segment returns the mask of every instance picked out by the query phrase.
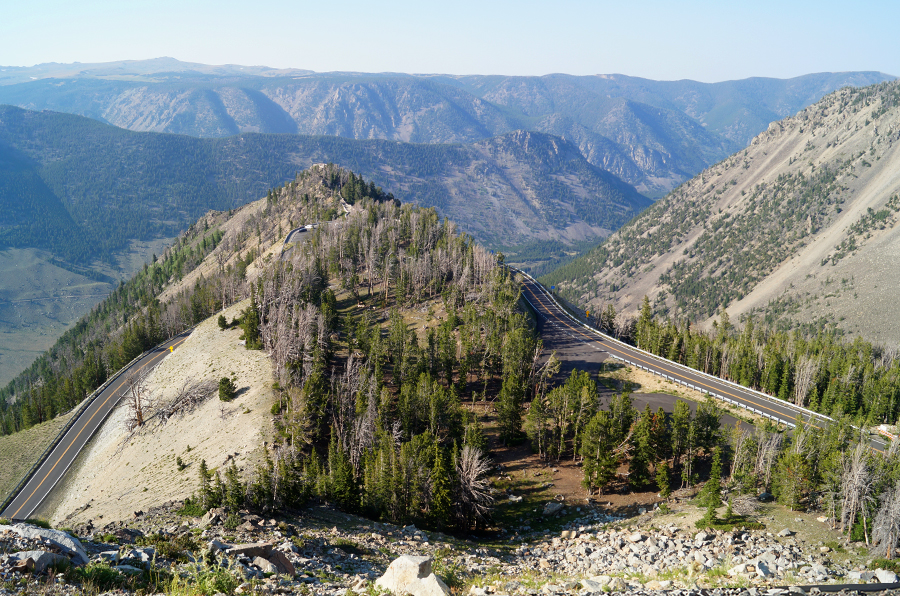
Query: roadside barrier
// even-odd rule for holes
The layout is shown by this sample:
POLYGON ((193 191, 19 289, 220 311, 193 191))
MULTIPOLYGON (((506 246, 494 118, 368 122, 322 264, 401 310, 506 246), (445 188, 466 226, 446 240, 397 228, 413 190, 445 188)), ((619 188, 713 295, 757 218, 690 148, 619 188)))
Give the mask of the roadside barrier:
MULTIPOLYGON (((543 295, 554 303, 561 312, 577 325, 613 344, 638 352, 646 357, 694 375, 698 375, 709 380, 731 386, 775 405, 792 410, 809 421, 814 420, 826 423, 834 422, 831 418, 758 391, 663 358, 636 347, 632 346, 605 334, 593 327, 589 320, 582 320, 582 315, 567 305, 563 304, 539 282, 528 274, 513 267, 508 268, 533 282, 543 295)), ((613 354, 608 352, 611 357, 643 370, 714 397, 737 407, 745 409, 763 417, 793 428, 797 427, 795 420, 789 420, 763 412, 751 406, 726 397, 705 387, 696 386, 684 380, 670 376, 633 361, 623 356, 613 354)), ((532 308, 538 308, 529 301, 532 308)), ((527 296, 522 296, 528 301, 527 296)))

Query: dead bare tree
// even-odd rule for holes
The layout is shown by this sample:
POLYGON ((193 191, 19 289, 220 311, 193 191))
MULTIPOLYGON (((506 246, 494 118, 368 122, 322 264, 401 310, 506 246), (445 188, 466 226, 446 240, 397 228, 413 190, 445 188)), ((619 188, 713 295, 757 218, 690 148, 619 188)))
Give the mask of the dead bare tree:
POLYGON ((129 433, 133 433, 135 430, 144 425, 145 421, 149 414, 148 410, 152 407, 152 397, 144 382, 146 378, 146 373, 137 373, 128 377, 124 394, 124 403, 127 410, 126 428, 129 433))
POLYGON ((820 363, 820 359, 808 355, 804 355, 800 357, 796 372, 794 391, 794 404, 802 407, 805 403, 806 398, 818 372, 820 363))
POLYGON ((868 534, 866 526, 866 517, 864 511, 867 504, 873 501, 872 493, 874 480, 869 466, 867 446, 860 442, 851 454, 844 454, 843 460, 842 487, 843 493, 841 515, 841 525, 842 531, 849 531, 853 524, 861 513, 867 542, 868 544, 868 534))
POLYGON ((881 505, 874 520, 872 531, 872 545, 881 547, 885 549, 885 557, 891 559, 895 549, 900 541, 900 480, 893 487, 884 492, 881 499, 881 505))
POLYGON ((157 425, 164 425, 174 416, 183 416, 189 413, 217 393, 218 389, 217 381, 211 379, 199 380, 191 378, 185 380, 178 392, 172 399, 164 403, 158 402, 152 409, 152 413, 147 419, 148 423, 152 421, 157 425))
POLYGON ((493 504, 494 499, 490 492, 490 488, 487 476, 490 467, 489 463, 480 450, 469 445, 464 445, 457 462, 458 492, 456 496, 457 515, 467 524, 485 519, 493 504))
POLYGON ((770 484, 772 467, 778 456, 781 449, 782 441, 782 435, 777 433, 767 433, 758 428, 756 463, 754 469, 754 474, 761 480, 767 488, 770 484))

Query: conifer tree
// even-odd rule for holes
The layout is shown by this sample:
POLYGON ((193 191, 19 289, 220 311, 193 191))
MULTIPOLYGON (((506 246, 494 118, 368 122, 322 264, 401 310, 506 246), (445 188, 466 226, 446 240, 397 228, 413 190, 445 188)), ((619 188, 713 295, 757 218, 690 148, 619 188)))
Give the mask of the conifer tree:
POLYGON ((667 500, 671 494, 671 491, 668 460, 663 459, 657 463, 655 480, 659 490, 659 496, 667 500))
POLYGON ((452 484, 449 471, 446 463, 444 451, 439 445, 435 445, 434 461, 431 472, 431 480, 432 490, 430 506, 430 517, 437 528, 444 528, 450 526, 453 505, 451 498, 451 488, 452 484))

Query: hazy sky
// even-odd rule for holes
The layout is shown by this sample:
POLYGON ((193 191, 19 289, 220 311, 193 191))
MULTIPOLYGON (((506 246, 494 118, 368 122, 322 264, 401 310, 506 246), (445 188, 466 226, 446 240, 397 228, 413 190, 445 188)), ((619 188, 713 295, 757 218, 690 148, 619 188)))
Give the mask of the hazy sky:
POLYGON ((0 65, 27 66, 45 62, 97 62, 167 56, 198 63, 260 65, 334 71, 541 75, 553 72, 576 74, 618 73, 666 80, 686 78, 709 82, 755 76, 788 77, 820 71, 876 70, 900 76, 900 44, 896 31, 900 18, 900 1, 870 1, 685 1, 493 0, 442 2, 402 0, 253 0, 125 0, 33 0, 6 3, 0 21, 0 65))

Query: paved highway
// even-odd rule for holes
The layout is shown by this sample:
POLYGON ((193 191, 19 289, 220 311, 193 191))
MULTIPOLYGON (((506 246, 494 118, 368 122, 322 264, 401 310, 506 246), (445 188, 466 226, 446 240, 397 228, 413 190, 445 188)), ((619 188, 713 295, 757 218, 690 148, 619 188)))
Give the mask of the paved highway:
MULTIPOLYGON (((542 336, 558 337, 561 333, 571 339, 568 343, 555 341, 553 346, 560 345, 565 352, 557 356, 562 360, 580 362, 611 357, 691 388, 700 391, 774 421, 793 427, 799 416, 820 428, 831 423, 832 419, 744 387, 711 376, 655 356, 607 336, 579 321, 561 307, 550 293, 530 276, 521 273, 524 296, 541 318, 542 336)), ((869 442, 872 449, 883 452, 887 446, 881 439, 872 437, 869 442)))
POLYGON ((93 401, 74 423, 37 471, 0 516, 9 519, 28 519, 35 510, 65 474, 81 450, 100 427, 111 411, 118 403, 128 385, 128 380, 132 375, 149 369, 156 365, 169 353, 184 341, 191 331, 187 331, 146 354, 122 372, 93 401))

